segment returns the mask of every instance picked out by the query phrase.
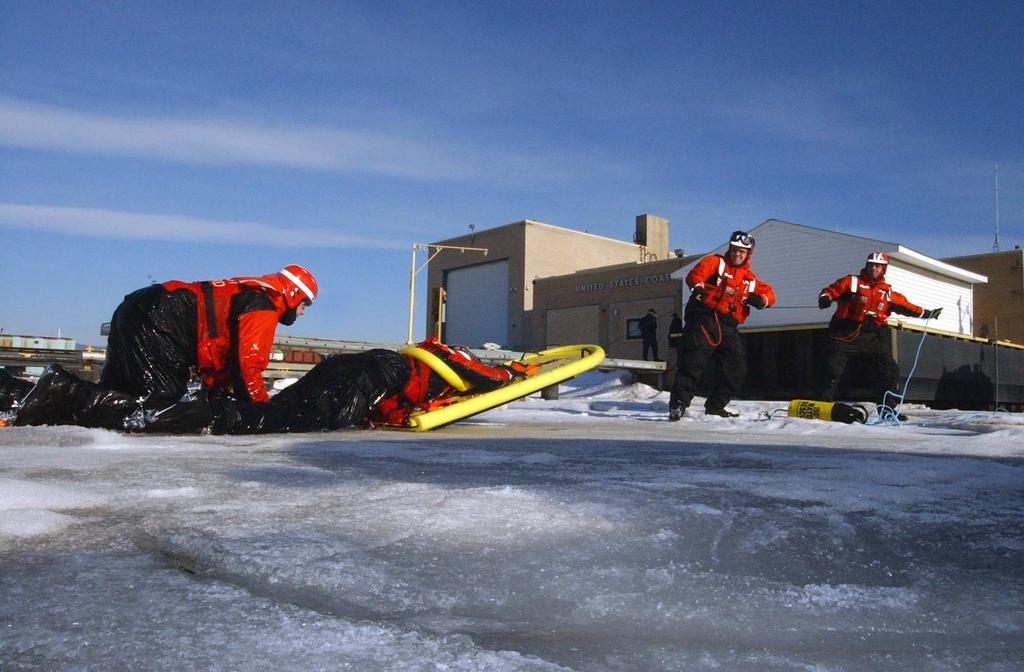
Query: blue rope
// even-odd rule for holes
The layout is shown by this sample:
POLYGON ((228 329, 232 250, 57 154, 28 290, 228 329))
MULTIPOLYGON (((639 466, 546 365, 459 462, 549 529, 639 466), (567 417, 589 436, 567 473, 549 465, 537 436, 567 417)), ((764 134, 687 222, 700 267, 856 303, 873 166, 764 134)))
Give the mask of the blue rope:
POLYGON ((979 411, 973 412, 962 418, 957 419, 953 424, 956 425, 963 425, 976 418, 991 418, 1001 413, 1010 413, 1010 411, 1004 407, 999 406, 992 411, 979 411))
POLYGON ((927 329, 930 317, 925 320, 924 329, 917 349, 912 367, 907 377, 902 394, 897 391, 888 390, 884 393, 881 405, 877 409, 876 417, 868 420, 865 424, 871 425, 888 424, 900 427, 902 423, 899 418, 899 410, 903 403, 912 378, 917 366, 922 347, 927 334, 927 329), (896 402, 894 406, 890 406, 890 397, 896 402))

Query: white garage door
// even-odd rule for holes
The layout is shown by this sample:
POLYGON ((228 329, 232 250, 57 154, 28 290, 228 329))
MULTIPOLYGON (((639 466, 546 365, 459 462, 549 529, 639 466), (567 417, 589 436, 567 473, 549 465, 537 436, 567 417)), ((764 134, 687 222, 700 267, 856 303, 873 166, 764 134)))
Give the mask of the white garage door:
POLYGON ((447 343, 479 348, 483 343, 492 342, 506 347, 508 327, 509 275, 507 260, 450 270, 446 275, 445 339, 447 343))

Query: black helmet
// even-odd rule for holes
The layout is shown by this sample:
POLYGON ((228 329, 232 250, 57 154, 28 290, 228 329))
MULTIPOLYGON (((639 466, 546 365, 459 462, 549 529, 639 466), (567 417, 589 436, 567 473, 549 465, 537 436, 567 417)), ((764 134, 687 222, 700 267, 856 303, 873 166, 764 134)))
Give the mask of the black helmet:
POLYGON ((754 238, 749 234, 743 231, 737 230, 730 235, 729 245, 745 249, 752 250, 755 244, 754 238))

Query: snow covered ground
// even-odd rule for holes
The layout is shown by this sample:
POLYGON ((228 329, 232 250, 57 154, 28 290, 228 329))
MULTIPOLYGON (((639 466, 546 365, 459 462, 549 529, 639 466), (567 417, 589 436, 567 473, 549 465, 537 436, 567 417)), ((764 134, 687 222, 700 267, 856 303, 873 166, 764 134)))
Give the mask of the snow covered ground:
POLYGON ((667 396, 642 386, 590 379, 558 401, 527 399, 427 435, 382 431, 263 437, 152 437, 66 427, 0 428, 0 667, 4 670, 557 670, 1022 670, 1024 654, 1024 416, 909 408, 910 424, 872 427, 759 416, 783 403, 736 402, 741 419, 703 418, 699 399, 681 423, 667 423, 667 396))

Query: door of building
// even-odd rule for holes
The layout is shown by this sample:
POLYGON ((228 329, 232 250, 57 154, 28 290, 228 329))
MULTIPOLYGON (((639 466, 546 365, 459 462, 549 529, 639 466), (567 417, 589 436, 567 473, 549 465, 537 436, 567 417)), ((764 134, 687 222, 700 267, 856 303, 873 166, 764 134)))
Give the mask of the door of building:
POLYGON ((490 342, 508 347, 509 273, 508 259, 471 266, 453 269, 446 273, 445 282, 446 299, 445 310, 445 342, 474 348, 490 342))

